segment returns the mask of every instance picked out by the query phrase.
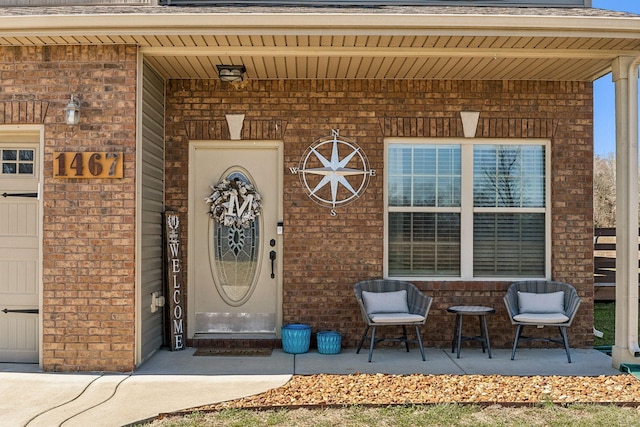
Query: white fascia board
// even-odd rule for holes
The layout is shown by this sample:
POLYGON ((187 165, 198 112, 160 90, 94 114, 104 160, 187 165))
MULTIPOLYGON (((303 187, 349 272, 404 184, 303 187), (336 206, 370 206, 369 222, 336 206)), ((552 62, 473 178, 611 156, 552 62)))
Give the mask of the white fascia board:
POLYGON ((438 14, 431 15, 417 14, 400 14, 276 13, 210 14, 194 13, 190 14, 117 14, 22 16, 0 16, 0 34, 5 36, 65 34, 111 35, 178 34, 221 34, 230 32, 248 34, 366 34, 370 33, 383 34, 418 34, 422 31, 437 31, 443 34, 477 34, 535 36, 627 37, 640 34, 640 19, 629 17, 568 17, 529 15, 512 16, 508 15, 438 14))

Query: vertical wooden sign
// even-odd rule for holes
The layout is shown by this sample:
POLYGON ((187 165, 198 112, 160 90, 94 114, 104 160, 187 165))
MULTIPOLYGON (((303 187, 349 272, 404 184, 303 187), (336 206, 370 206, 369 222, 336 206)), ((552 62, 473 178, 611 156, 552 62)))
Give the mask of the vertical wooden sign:
POLYGON ((165 228, 167 262, 165 270, 167 274, 166 286, 169 303, 169 327, 170 347, 171 351, 176 351, 184 349, 185 345, 184 328, 184 314, 182 293, 183 289, 182 258, 181 260, 182 253, 180 233, 180 223, 178 215, 174 213, 167 212, 165 215, 166 229, 165 228))

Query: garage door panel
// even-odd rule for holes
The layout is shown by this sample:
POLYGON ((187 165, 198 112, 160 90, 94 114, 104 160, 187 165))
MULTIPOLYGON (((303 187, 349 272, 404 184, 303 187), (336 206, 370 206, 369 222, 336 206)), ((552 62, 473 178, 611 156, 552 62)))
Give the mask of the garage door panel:
MULTIPOLYGON (((23 257, 29 256, 34 250, 33 245, 38 243, 38 239, 36 237, 30 238, 23 238, 19 237, 17 238, 12 238, 12 242, 11 247, 5 247, 3 248, 0 244, 0 258, 5 259, 9 258, 14 259, 24 259, 23 257)), ((0 235, 0 239, 3 239, 5 237, 0 235)))
POLYGON ((36 201, 24 202, 18 202, 10 200, 0 203, 0 236, 26 236, 37 237, 38 231, 38 222, 37 213, 38 205, 36 201))
POLYGON ((2 362, 19 363, 38 363, 38 316, 34 314, 25 314, 19 313, 15 314, 9 313, 8 314, 0 313, 0 352, 2 362))
POLYGON ((29 302, 37 304, 37 262, 33 261, 0 261, 0 293, 15 295, 31 295, 32 300, 29 302))

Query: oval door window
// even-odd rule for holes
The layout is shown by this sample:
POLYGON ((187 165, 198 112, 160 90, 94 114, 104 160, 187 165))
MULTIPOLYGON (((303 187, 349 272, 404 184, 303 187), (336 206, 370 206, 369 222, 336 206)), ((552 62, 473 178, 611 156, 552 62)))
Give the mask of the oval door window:
MULTIPOLYGON (((210 219, 209 248, 210 263, 215 285, 219 294, 226 303, 232 306, 239 306, 245 303, 251 295, 256 285, 259 271, 259 260, 261 255, 260 246, 260 226, 261 216, 257 216, 246 229, 239 225, 226 226, 220 222, 210 219)), ((227 171, 223 176, 229 181, 238 180, 254 185, 245 171, 236 170, 231 172, 227 171)))

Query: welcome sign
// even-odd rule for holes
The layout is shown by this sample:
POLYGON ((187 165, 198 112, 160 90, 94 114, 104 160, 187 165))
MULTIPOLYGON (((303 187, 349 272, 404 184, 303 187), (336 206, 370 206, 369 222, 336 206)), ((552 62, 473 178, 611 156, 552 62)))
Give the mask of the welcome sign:
POLYGON ((184 332, 184 313, 182 293, 183 287, 182 260, 182 251, 180 233, 180 222, 177 213, 166 213, 165 216, 166 255, 167 253, 166 262, 167 281, 166 292, 169 302, 169 331, 171 351, 176 351, 184 349, 185 345, 184 332))

